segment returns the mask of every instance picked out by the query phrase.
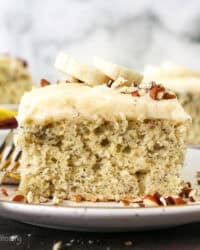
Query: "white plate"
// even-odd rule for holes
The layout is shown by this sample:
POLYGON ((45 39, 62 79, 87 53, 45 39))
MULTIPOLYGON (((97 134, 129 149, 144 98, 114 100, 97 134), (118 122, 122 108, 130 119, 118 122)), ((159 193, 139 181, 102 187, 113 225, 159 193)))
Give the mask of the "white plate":
MULTIPOLYGON (((5 201, 0 201, 0 212, 1 216, 30 224, 53 228, 70 230, 95 231, 120 231, 143 230, 175 226, 195 222, 200 222, 200 203, 196 203, 189 205, 162 207, 148 208, 142 208, 124 207, 118 203, 111 202, 107 203, 97 203, 87 202, 75 203, 67 201, 64 206, 42 205, 33 205, 17 203, 5 201)), ((195 185, 196 180, 196 172, 200 170, 200 150, 196 149, 188 149, 185 166, 183 170, 183 175, 184 179, 189 181, 195 185)))

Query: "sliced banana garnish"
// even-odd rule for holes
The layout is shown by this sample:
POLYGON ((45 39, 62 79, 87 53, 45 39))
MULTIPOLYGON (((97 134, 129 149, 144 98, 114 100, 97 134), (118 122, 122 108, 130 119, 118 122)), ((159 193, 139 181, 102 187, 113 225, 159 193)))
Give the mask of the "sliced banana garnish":
POLYGON ((95 67, 96 67, 106 75, 112 79, 112 80, 116 80, 120 78, 120 77, 125 79, 127 81, 126 83, 127 85, 131 85, 133 83, 138 84, 142 81, 143 77, 141 74, 130 69, 116 64, 111 63, 99 58, 95 58, 94 63, 95 67))
POLYGON ((70 56, 64 53, 61 53, 57 56, 55 64, 55 68, 67 74, 75 79, 77 79, 88 84, 89 85, 93 86, 96 85, 104 84, 106 83, 110 80, 108 76, 107 76, 103 73, 94 67, 95 66, 87 65, 83 64, 78 61, 70 56))

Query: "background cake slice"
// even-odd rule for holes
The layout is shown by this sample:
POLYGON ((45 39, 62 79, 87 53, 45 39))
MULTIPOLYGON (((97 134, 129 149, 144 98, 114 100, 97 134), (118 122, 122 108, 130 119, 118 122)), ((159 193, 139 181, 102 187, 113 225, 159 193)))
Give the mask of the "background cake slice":
POLYGON ((181 189, 179 173, 183 163, 185 152, 185 135, 190 118, 181 107, 174 94, 168 92, 163 87, 154 85, 143 88, 136 87, 134 91, 128 94, 122 94, 104 85, 91 87, 80 84, 64 83, 33 90, 24 95, 21 102, 18 116, 19 128, 16 141, 22 150, 21 171, 21 179, 19 187, 19 192, 27 197, 28 202, 36 203, 48 198, 96 201, 121 200, 134 201, 140 199, 146 194, 158 192, 164 195, 177 194, 181 189))
POLYGON ((0 56, 0 103, 7 104, 16 104, 20 102, 21 96, 22 96, 24 92, 30 90, 32 86, 32 81, 29 71, 28 73, 27 63, 23 60, 8 56, 0 56))
POLYGON ((176 92, 176 95, 186 111, 186 112, 190 114, 192 118, 192 123, 191 127, 188 131, 188 143, 193 144, 200 144, 200 71, 195 71, 191 69, 178 65, 168 62, 166 62, 157 67, 151 66, 147 66, 144 71, 144 81, 151 81, 153 80, 160 83, 176 92))

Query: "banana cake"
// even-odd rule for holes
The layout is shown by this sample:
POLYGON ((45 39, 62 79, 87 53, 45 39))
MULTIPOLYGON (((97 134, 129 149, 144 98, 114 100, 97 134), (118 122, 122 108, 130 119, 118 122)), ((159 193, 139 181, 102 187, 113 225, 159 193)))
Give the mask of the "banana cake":
POLYGON ((27 62, 21 59, 16 58, 5 55, 1 55, 3 56, 0 56, 0 103, 7 104, 18 104, 20 101, 21 97, 25 91, 27 91, 31 89, 32 83, 31 77, 27 67, 27 62))
POLYGON ((49 198, 94 201, 118 201, 122 200, 135 201, 141 199, 144 195, 158 192, 163 195, 177 194, 181 188, 180 170, 183 163, 185 152, 185 142, 187 127, 190 122, 190 118, 183 109, 174 94, 160 85, 152 84, 137 86, 132 86, 131 91, 121 92, 105 84, 94 86, 88 86, 82 83, 60 83, 33 90, 24 94, 19 108, 18 119, 19 127, 15 143, 23 150, 20 169, 21 179, 18 192, 26 197, 29 203, 37 203, 49 198))
POLYGON ((144 71, 144 81, 151 81, 153 80, 162 84, 168 88, 172 89, 176 94, 179 100, 188 114, 190 114, 192 118, 192 124, 188 132, 188 144, 200 144, 200 71, 196 71, 170 62, 163 62, 160 66, 156 67, 157 66, 147 66, 144 71))

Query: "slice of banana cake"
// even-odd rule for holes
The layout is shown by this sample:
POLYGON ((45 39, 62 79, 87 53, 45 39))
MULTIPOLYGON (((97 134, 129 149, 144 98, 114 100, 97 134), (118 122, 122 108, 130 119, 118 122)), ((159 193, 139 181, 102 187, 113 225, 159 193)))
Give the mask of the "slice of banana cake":
POLYGON ((190 118, 185 112, 177 100, 175 95, 159 85, 151 85, 132 88, 130 93, 122 93, 105 85, 101 85, 93 87, 78 83, 63 83, 32 90, 23 96, 19 109, 18 119, 19 127, 16 141, 23 151, 21 165, 21 179, 19 187, 19 192, 27 197, 28 202, 36 203, 48 198, 96 201, 124 200, 133 201, 140 199, 146 194, 157 192, 164 195, 177 194, 181 188, 180 170, 183 163, 185 152, 185 135, 190 118))
POLYGON ((24 93, 26 91, 30 90, 32 87, 32 81, 31 76, 28 70, 27 63, 27 62, 21 59, 16 58, 5 55, 1 55, 3 56, 0 56, 0 103, 9 104, 18 104, 20 101, 21 97, 24 93))
POLYGON ((159 67, 151 66, 147 66, 144 72, 144 81, 151 81, 153 80, 162 84, 166 87, 172 89, 176 94, 179 100, 183 106, 186 111, 191 115, 192 119, 192 123, 191 127, 188 131, 188 144, 200 144, 200 71, 195 71, 191 69, 169 62, 163 62, 159 67))

